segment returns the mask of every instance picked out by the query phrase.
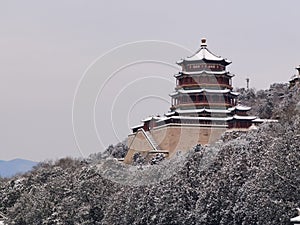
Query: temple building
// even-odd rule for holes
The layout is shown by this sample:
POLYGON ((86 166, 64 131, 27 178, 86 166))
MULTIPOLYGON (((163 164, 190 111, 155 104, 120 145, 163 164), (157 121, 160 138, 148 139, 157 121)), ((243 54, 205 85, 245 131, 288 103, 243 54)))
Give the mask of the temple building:
POLYGON ((227 66, 231 64, 231 61, 216 55, 210 51, 207 47, 206 39, 202 39, 200 49, 193 55, 177 61, 177 63, 182 69, 175 75, 176 80, 176 86, 174 92, 170 94, 171 100, 171 106, 170 111, 163 116, 151 116, 143 120, 141 124, 132 128, 133 133, 129 135, 128 140, 129 151, 125 158, 125 162, 130 163, 134 154, 138 152, 146 158, 151 158, 152 154, 163 153, 168 158, 178 151, 186 151, 198 144, 210 144, 216 142, 224 132, 234 129, 243 130, 248 130, 252 125, 256 118, 255 116, 249 116, 248 111, 252 108, 244 106, 238 104, 237 98, 239 93, 233 91, 232 83, 232 79, 234 75, 227 71, 227 66))
POLYGON ((300 64, 299 66, 295 68, 298 72, 299 73, 294 75, 290 78, 289 82, 290 84, 290 88, 294 86, 295 86, 295 85, 300 83, 300 64))

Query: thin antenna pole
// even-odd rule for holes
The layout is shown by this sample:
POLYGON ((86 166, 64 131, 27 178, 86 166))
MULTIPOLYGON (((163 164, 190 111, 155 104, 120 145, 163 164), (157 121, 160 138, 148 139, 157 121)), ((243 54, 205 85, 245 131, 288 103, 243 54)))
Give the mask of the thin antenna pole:
POLYGON ((250 79, 248 78, 246 78, 247 85, 247 89, 249 89, 249 83, 250 79))

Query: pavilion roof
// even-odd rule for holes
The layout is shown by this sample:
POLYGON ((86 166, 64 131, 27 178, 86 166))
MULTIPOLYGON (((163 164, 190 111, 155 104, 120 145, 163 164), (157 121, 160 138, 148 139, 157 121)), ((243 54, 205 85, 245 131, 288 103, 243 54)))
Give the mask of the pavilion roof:
POLYGON ((140 128, 144 126, 144 124, 140 124, 132 127, 129 128, 131 129, 135 129, 140 128))
POLYGON ((297 75, 293 75, 290 79, 289 82, 296 80, 300 80, 300 76, 298 73, 297 75))
POLYGON ((241 105, 236 105, 236 106, 229 108, 229 110, 234 111, 234 110, 243 111, 247 111, 251 110, 251 107, 249 107, 241 105))
POLYGON ((211 109, 204 108, 200 109, 184 109, 186 110, 177 109, 176 112, 180 114, 191 113, 200 113, 204 112, 213 113, 225 113, 223 114, 231 113, 231 111, 227 109, 211 109))
POLYGON ((181 116, 170 116, 172 117, 167 117, 163 118, 157 122, 168 120, 171 119, 188 120, 197 120, 214 121, 226 121, 231 120, 234 118, 232 117, 197 117, 181 116))
POLYGON ((254 120, 258 117, 254 116, 244 116, 234 115, 233 118, 237 120, 254 120))
POLYGON ((181 64, 185 61, 189 62, 205 60, 210 61, 223 62, 227 65, 228 65, 232 62, 231 61, 225 58, 223 58, 220 56, 218 56, 213 53, 209 50, 207 48, 206 39, 202 39, 201 42, 201 48, 193 55, 189 57, 187 57, 181 60, 177 61, 177 64, 181 64))

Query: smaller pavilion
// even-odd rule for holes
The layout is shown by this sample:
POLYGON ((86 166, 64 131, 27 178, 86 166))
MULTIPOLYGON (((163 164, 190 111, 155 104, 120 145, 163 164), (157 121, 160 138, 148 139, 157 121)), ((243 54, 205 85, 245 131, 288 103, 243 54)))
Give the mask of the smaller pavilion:
POLYGON ((289 82, 290 84, 290 88, 294 86, 299 84, 300 82, 300 64, 299 66, 295 68, 298 72, 299 73, 294 75, 290 78, 289 82))

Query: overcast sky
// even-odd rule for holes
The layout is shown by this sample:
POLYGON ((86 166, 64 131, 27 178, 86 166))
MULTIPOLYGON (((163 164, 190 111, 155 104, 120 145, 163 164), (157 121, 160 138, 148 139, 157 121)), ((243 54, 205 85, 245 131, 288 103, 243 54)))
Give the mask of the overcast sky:
MULTIPOLYGON (((259 89, 266 89, 273 82, 286 82, 296 72, 294 67, 300 64, 300 42, 299 15, 300 1, 295 0, 279 1, 258 0, 246 1, 168 1, 143 1, 139 0, 127 1, 80 1, 76 0, 22 1, 0 0, 0 101, 1 105, 0 130, 0 159, 5 160, 20 158, 35 160, 55 159, 65 156, 80 156, 73 134, 72 121, 72 104, 76 88, 85 71, 96 58, 115 47, 130 42, 144 40, 161 40, 179 44, 193 51, 199 48, 201 38, 206 36, 209 49, 215 53, 229 59, 233 62, 228 68, 234 75, 233 86, 244 87, 246 78, 250 77, 250 86, 259 89)), ((153 64, 153 70, 146 66, 139 65, 122 72, 119 76, 124 78, 123 74, 135 74, 135 78, 128 76, 128 83, 141 77, 156 76, 149 82, 141 82, 138 88, 125 91, 141 90, 145 87, 152 87, 145 96, 156 96, 147 101, 138 100, 144 96, 140 93, 138 98, 130 100, 131 110, 125 107, 126 100, 120 100, 108 93, 108 99, 119 104, 112 114, 112 119, 106 118, 114 124, 115 133, 99 131, 104 146, 125 138, 131 126, 136 124, 145 116, 169 111, 168 93, 172 92, 175 83, 173 68, 160 67, 153 64), (128 115, 121 121, 117 120, 124 114, 128 115), (160 82, 155 84, 155 79, 160 82)), ((99 126, 111 126, 107 124, 101 124, 101 105, 96 107, 96 120, 99 126)), ((81 150, 85 156, 98 150, 92 149, 81 150)), ((122 84, 115 79, 116 87, 122 84)), ((179 59, 188 55, 179 55, 179 59)), ((109 89, 115 90, 112 84, 109 89)))

